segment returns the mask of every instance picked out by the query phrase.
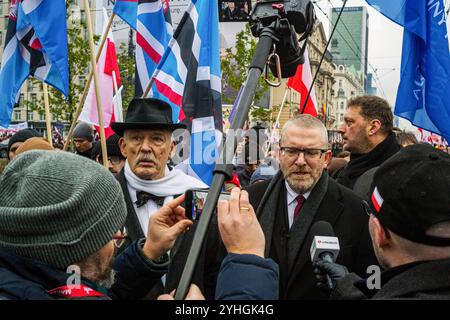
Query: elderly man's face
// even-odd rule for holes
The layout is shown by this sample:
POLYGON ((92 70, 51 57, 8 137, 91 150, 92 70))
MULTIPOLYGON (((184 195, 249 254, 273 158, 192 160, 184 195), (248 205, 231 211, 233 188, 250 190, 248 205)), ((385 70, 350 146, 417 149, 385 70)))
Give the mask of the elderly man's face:
POLYGON ((288 148, 287 151, 280 151, 280 168, 286 181, 293 190, 299 194, 302 194, 311 190, 320 178, 324 169, 327 167, 331 157, 331 153, 329 150, 325 152, 319 150, 327 150, 327 141, 324 140, 319 130, 312 128, 302 128, 291 124, 285 132, 281 141, 281 149, 288 148), (296 155, 294 151, 299 149, 305 150, 305 152, 301 152, 296 155))
POLYGON ((155 180, 164 177, 166 164, 175 145, 171 138, 171 134, 169 131, 161 130, 127 130, 124 135, 119 141, 122 154, 127 158, 132 172, 142 179, 147 180, 155 180))

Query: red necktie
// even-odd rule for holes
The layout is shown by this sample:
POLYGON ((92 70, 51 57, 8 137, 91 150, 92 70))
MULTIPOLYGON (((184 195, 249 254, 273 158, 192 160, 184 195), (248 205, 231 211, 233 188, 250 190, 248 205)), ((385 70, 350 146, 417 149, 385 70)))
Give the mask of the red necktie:
POLYGON ((294 221, 296 220, 298 216, 303 204, 304 204, 305 198, 304 199, 303 195, 300 195, 296 197, 297 204, 294 210, 294 221))

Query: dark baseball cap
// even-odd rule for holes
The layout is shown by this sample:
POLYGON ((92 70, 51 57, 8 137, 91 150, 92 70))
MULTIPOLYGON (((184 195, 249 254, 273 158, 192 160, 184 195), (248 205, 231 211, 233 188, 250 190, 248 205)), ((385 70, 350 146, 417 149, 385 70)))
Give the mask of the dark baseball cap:
POLYGON ((431 227, 439 223, 450 221, 450 155, 427 144, 417 144, 403 148, 397 153, 382 164, 375 173, 371 189, 371 197, 369 202, 372 212, 379 220, 381 224, 396 234, 413 242, 435 246, 450 246, 450 238, 444 238, 427 235, 426 231, 431 227))

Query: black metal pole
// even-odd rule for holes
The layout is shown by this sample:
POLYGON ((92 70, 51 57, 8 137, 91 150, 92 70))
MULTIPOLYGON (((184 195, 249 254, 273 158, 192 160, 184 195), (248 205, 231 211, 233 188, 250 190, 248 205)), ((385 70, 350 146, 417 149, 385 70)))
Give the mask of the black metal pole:
MULTIPOLYGON (((220 156, 216 164, 213 180, 204 205, 203 212, 198 223, 189 254, 175 296, 175 300, 181 300, 185 298, 190 286, 193 272, 196 266, 199 254, 204 241, 211 218, 216 206, 226 176, 231 180, 233 169, 232 162, 237 144, 236 135, 228 135, 220 156)), ((242 128, 247 117, 260 75, 262 74, 268 56, 272 48, 274 36, 273 28, 269 27, 262 30, 260 37, 249 71, 244 89, 238 100, 236 114, 230 128, 234 132, 242 128)))

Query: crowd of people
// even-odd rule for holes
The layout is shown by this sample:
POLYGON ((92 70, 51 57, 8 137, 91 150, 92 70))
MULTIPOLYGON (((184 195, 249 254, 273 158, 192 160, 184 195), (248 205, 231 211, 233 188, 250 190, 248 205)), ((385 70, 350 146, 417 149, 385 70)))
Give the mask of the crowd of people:
MULTIPOLYGON (((283 126, 278 147, 266 155, 261 146, 248 135, 243 137, 236 154, 233 177, 224 183, 224 189, 230 192, 230 199, 219 201, 199 255, 188 297, 194 299, 333 299, 450 298, 450 281, 446 270, 450 261, 450 155, 428 144, 420 143, 412 136, 393 127, 393 114, 387 102, 376 96, 363 96, 350 100, 343 124, 338 129, 343 141, 343 152, 333 156, 326 128, 320 120, 309 115, 298 115, 283 126), (339 242, 340 251, 335 261, 310 261, 311 226, 318 222, 330 223, 339 242), (380 268, 380 286, 368 286, 368 267, 380 268)), ((187 260, 198 222, 187 218, 183 207, 186 190, 209 188, 205 183, 169 164, 176 145, 171 133, 185 125, 173 123, 171 106, 159 99, 136 99, 130 103, 125 120, 111 124, 114 133, 106 140, 108 165, 104 166, 102 150, 92 126, 79 122, 73 133, 74 153, 58 151, 31 128, 21 131, 10 138, 8 149, 9 163, 0 177, 0 299, 172 299, 187 260)))
POLYGON ((6 132, 0 132, 0 142, 2 142, 10 138, 13 134, 14 133, 10 132, 4 131, 6 132))

